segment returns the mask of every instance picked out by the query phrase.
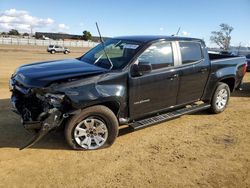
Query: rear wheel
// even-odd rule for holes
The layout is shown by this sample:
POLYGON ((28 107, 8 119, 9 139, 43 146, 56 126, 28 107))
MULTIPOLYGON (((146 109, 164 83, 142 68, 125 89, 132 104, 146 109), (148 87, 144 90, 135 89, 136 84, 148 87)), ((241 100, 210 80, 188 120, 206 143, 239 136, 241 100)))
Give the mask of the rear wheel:
POLYGON ((51 54, 55 54, 55 50, 53 50, 52 49, 51 54))
POLYGON ((76 115, 66 124, 65 129, 65 136, 66 140, 71 148, 81 150, 91 150, 98 149, 106 147, 111 146, 115 140, 118 134, 118 122, 116 117, 112 111, 108 108, 104 106, 99 105, 91 107, 85 109, 80 113, 76 115))
POLYGON ((215 91, 212 99, 211 104, 210 112, 213 113, 217 114, 223 112, 227 106, 229 101, 230 94, 230 90, 228 85, 224 83, 219 82, 215 91))
POLYGON ((66 51, 64 51, 64 54, 68 54, 69 53, 66 49, 66 51))

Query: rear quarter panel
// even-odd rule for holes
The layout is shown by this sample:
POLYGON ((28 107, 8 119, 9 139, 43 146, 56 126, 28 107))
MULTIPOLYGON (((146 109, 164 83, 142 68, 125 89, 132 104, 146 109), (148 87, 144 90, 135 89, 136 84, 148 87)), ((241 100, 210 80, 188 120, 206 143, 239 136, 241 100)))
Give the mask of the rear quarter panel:
POLYGON ((225 79, 230 78, 235 78, 234 89, 241 83, 244 76, 244 65, 246 61, 245 57, 231 57, 233 58, 228 58, 224 59, 216 60, 211 61, 211 71, 205 91, 204 90, 203 100, 208 100, 210 101, 215 90, 218 82, 225 79))

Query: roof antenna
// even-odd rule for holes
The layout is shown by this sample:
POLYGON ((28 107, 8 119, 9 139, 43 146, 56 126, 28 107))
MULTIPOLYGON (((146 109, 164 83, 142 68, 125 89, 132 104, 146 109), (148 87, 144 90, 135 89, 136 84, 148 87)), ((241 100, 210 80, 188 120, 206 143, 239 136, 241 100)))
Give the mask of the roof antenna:
POLYGON ((110 64, 111 65, 110 70, 113 68, 113 64, 108 55, 105 48, 106 47, 103 39, 100 32, 97 21, 96 24, 96 25, 100 40, 101 44, 102 44, 103 50, 110 64))
POLYGON ((170 36, 178 36, 179 32, 181 28, 182 27, 179 27, 176 33, 177 34, 173 34, 170 36))
POLYGON ((238 48, 237 56, 238 55, 239 56, 241 46, 241 42, 240 41, 238 48))
POLYGON ((101 44, 102 43, 104 43, 104 41, 101 35, 98 24, 96 21, 96 26, 99 36, 101 44))

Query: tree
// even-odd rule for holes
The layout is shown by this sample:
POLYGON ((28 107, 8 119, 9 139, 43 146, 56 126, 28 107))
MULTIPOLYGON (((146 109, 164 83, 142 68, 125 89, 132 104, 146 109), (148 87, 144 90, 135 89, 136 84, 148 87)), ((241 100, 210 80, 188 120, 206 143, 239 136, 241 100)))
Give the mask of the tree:
POLYGON ((27 33, 23 33, 23 36, 29 36, 29 34, 27 33))
POLYGON ((11 29, 8 34, 11 35, 17 35, 17 36, 21 34, 17 31, 19 30, 13 29, 11 29))
POLYGON ((231 26, 227 24, 223 23, 221 24, 220 25, 220 30, 218 31, 213 31, 211 32, 212 36, 210 37, 210 41, 216 44, 221 48, 226 51, 229 50, 231 39, 231 35, 230 35, 234 28, 231 26))
POLYGON ((83 37, 82 35, 83 40, 86 40, 87 41, 92 39, 92 34, 88 31, 84 30, 86 31, 83 31, 83 37))
POLYGON ((2 32, 1 35, 7 35, 7 33, 6 32, 2 32))

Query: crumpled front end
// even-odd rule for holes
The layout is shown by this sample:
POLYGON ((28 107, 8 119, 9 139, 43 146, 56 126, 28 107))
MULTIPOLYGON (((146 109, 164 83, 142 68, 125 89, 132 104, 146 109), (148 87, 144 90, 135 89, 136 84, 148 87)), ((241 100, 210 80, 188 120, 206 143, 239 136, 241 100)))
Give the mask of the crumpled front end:
POLYGON ((17 113, 21 116, 24 128, 28 130, 32 130, 36 133, 32 139, 24 146, 21 149, 31 146, 39 140, 50 131, 60 126, 65 118, 67 117, 66 112, 70 107, 64 94, 56 93, 49 93, 44 91, 44 89, 28 88, 23 85, 16 80, 14 75, 10 81, 10 90, 12 93, 11 101, 12 105, 12 110, 17 113))

